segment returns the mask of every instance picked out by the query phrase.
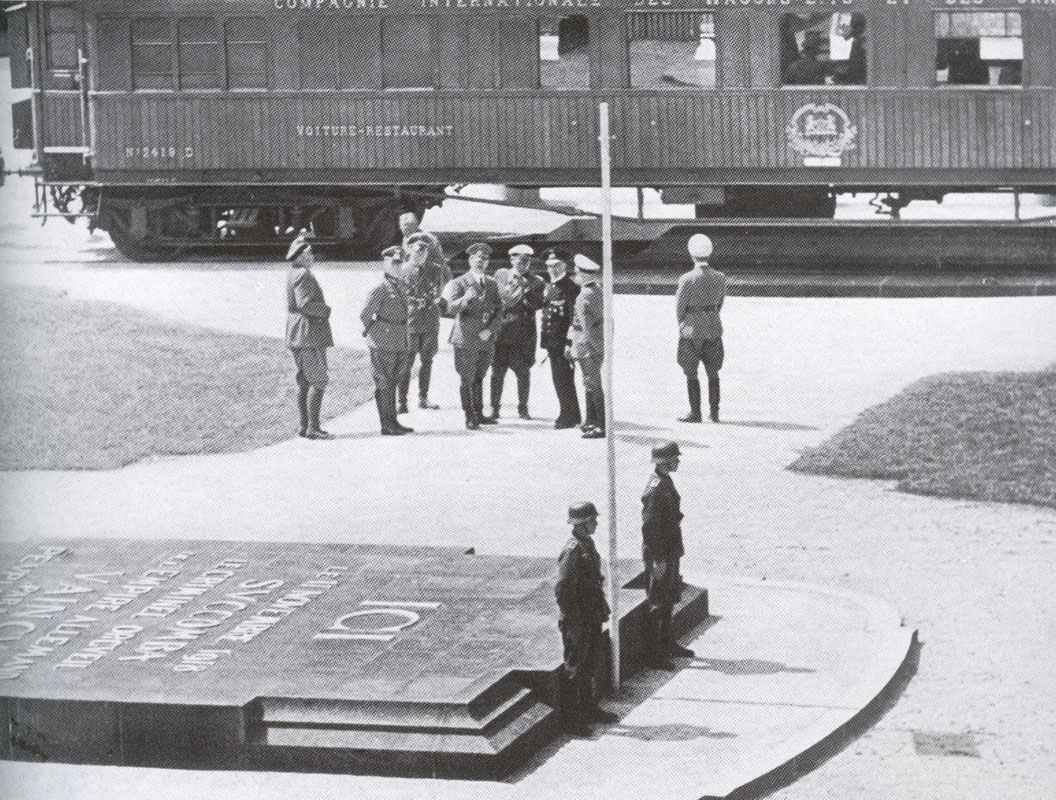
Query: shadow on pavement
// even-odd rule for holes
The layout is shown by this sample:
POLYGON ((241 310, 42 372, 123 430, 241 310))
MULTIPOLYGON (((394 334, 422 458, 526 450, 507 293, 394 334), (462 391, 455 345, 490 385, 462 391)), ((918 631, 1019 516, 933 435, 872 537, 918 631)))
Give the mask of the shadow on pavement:
POLYGON ((706 658, 695 658, 688 668, 706 671, 714 671, 729 675, 762 675, 784 673, 800 673, 813 674, 817 670, 803 667, 793 667, 780 662, 752 659, 738 659, 730 660, 706 658))
POLYGON ((816 431, 820 429, 816 426, 790 422, 745 420, 727 420, 723 419, 719 424, 726 426, 731 426, 755 428, 760 428, 769 430, 788 431, 816 431))
POLYGON ((725 739, 737 738, 738 734, 726 731, 716 731, 707 727, 682 723, 659 725, 646 725, 636 726, 617 723, 610 727, 601 729, 597 731, 602 735, 622 736, 643 741, 687 741, 698 738, 725 739))
MULTIPOLYGON (((651 448, 660 444, 671 440, 666 437, 659 437, 630 434, 624 434, 617 431, 616 437, 620 441, 628 444, 639 445, 651 448)), ((709 445, 697 442, 675 439, 681 449, 708 449, 709 445)))

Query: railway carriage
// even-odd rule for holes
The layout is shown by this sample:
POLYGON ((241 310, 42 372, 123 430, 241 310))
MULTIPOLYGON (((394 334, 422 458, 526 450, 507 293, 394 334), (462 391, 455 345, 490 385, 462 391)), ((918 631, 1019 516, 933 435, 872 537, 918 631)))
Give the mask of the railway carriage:
POLYGON ((888 208, 953 191, 995 189, 1056 192, 1056 0, 88 0, 7 4, 13 86, 33 89, 14 109, 16 146, 34 148, 43 186, 60 212, 88 214, 132 258, 152 258, 189 244, 261 242, 309 221, 325 242, 373 251, 395 238, 395 217, 403 209, 422 210, 441 201, 450 184, 490 183, 532 187, 597 185, 597 102, 611 104, 613 184, 662 189, 665 201, 695 204, 700 217, 832 216, 835 192, 891 192, 888 208))

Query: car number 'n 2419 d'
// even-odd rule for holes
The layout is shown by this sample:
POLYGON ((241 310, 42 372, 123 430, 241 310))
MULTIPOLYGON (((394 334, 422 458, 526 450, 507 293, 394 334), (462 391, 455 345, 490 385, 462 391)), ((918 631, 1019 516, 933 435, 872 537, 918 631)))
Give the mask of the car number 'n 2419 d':
POLYGON ((193 148, 189 146, 181 149, 175 146, 141 146, 125 148, 125 157, 131 159, 156 160, 188 159, 194 157, 193 148))

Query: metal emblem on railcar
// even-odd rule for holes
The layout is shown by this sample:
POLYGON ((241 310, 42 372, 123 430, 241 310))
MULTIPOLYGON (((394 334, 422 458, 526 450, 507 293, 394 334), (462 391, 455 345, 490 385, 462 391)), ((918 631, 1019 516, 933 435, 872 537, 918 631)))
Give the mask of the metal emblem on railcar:
POLYGON ((857 129, 845 111, 831 103, 816 104, 810 103, 802 106, 795 111, 786 127, 788 147, 805 157, 839 158, 843 153, 854 148, 857 129))

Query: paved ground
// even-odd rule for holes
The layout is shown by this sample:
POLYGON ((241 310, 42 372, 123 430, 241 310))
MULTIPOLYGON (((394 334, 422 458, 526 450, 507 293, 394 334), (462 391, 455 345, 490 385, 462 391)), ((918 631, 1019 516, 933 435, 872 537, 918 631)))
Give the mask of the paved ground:
MULTIPOLYGON (((887 484, 791 474, 784 469, 800 448, 820 441, 865 409, 923 375, 945 370, 1032 369, 1053 361, 1056 300, 1047 298, 905 300, 731 299, 728 303, 723 426, 674 424, 683 406, 681 379, 673 361, 669 297, 617 297, 617 399, 621 553, 635 556, 637 496, 648 470, 648 447, 658 438, 675 436, 687 452, 677 481, 685 499, 690 570, 836 586, 885 598, 898 608, 923 641, 919 672, 895 706, 866 734, 814 771, 774 795, 783 798, 1036 798, 1056 793, 1056 711, 1047 700, 1054 688, 1049 659, 1056 633, 1050 586, 1056 559, 1056 514, 1046 509, 914 497, 893 492, 887 484), (920 733, 966 734, 979 756, 920 754, 920 733)), ((422 435, 396 440, 378 438, 370 407, 331 424, 342 437, 332 443, 288 442, 253 453, 168 460, 97 473, 10 473, 0 476, 0 528, 10 537, 64 534, 474 544, 483 552, 552 554, 565 534, 561 510, 572 498, 604 496, 604 448, 538 422, 510 422, 472 436, 462 429, 449 350, 444 349, 435 368, 441 412, 416 412, 407 419, 422 435)), ((4 265, 1 278, 64 287, 75 296, 115 299, 174 318, 239 332, 279 335, 282 268, 244 264, 232 269, 203 264, 179 271, 108 266, 4 265)), ((4 770, 45 797, 56 782, 75 775, 88 796, 98 786, 141 780, 161 792, 223 796, 237 786, 263 786, 262 777, 146 774, 17 766, 4 770)), ((371 278, 361 270, 321 269, 320 278, 336 311, 336 334, 343 345, 358 346, 355 311, 371 278)), ((353 789, 345 780, 286 775, 265 783, 310 796, 337 796, 353 789)), ((534 370, 533 410, 545 419, 555 411, 545 367, 534 370)), ((420 796, 443 795, 443 787, 422 786, 420 796)), ((354 786, 366 796, 378 787, 367 780, 354 786)))

